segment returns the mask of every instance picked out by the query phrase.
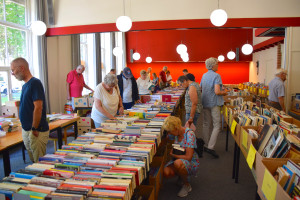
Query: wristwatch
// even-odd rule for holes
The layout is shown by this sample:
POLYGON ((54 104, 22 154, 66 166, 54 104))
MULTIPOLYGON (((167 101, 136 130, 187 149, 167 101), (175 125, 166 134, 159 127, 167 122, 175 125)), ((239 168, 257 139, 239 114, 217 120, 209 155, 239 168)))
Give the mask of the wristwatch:
POLYGON ((33 126, 31 130, 33 131, 35 131, 38 130, 34 127, 33 126))

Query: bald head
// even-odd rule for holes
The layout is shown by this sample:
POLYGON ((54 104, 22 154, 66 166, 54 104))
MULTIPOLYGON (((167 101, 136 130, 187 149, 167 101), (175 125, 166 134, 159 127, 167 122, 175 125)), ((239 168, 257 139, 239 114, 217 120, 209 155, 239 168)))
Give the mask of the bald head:
POLYGON ((18 81, 23 81, 27 82, 32 76, 29 69, 29 65, 27 61, 23 58, 20 57, 15 59, 11 62, 11 69, 12 75, 14 75, 18 81))

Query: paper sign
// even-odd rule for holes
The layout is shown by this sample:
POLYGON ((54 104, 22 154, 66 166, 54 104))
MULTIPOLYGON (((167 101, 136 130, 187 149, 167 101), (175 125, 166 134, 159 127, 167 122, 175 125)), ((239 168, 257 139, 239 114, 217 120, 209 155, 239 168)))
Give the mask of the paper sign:
POLYGON ((264 90, 263 89, 261 93, 264 94, 264 90))
POLYGON ((227 118, 227 106, 225 106, 225 115, 227 118))
POLYGON ((237 123, 235 120, 233 120, 231 126, 231 132, 234 136, 235 130, 237 123))
POLYGON ((242 131, 242 144, 247 151, 248 145, 248 134, 243 128, 242 131))
POLYGON ((273 176, 272 175, 266 168, 265 171, 262 186, 262 191, 264 194, 267 200, 275 200, 277 187, 277 183, 273 176))
POLYGON ((256 153, 256 149, 254 148, 252 144, 251 143, 247 157, 247 162, 250 169, 252 169, 255 158, 256 153))
POLYGON ((267 90, 267 94, 269 97, 269 90, 267 90))
POLYGON ((5 195, 4 194, 0 194, 0 200, 6 200, 5 195))
POLYGON ((259 93, 261 93, 261 89, 259 89, 259 93))

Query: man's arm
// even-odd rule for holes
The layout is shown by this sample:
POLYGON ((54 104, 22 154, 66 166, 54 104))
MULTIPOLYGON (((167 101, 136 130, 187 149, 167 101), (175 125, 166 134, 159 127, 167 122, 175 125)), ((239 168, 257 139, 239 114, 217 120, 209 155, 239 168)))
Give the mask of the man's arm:
POLYGON ((227 95, 228 90, 222 90, 220 89, 220 85, 219 84, 215 84, 214 90, 216 95, 224 96, 227 95))
POLYGON ((87 89, 92 91, 93 92, 95 91, 88 86, 89 85, 84 84, 84 87, 87 89))
POLYGON ((66 85, 67 89, 67 100, 71 100, 70 93, 70 85, 67 81, 67 87, 66 85))
POLYGON ((282 97, 278 97, 279 103, 283 111, 285 112, 284 98, 284 96, 280 96, 282 97))
MULTIPOLYGON (((33 120, 32 127, 34 128, 38 128, 39 125, 41 120, 43 105, 43 101, 41 100, 37 100, 35 101, 34 102, 34 107, 33 116, 33 120)), ((33 130, 32 132, 37 138, 39 133, 37 130, 33 130)))
POLYGON ((189 91, 190 101, 191 99, 192 104, 191 108, 190 119, 188 119, 189 123, 191 124, 193 121, 195 115, 198 102, 198 97, 196 87, 192 86, 190 86, 189 91))

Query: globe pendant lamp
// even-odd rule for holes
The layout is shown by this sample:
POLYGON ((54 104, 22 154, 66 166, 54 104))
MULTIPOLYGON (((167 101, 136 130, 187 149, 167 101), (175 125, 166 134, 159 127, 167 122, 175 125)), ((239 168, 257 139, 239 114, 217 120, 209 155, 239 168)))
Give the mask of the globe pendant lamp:
POLYGON ((250 55, 253 51, 253 49, 252 45, 248 44, 244 44, 242 47, 242 51, 244 55, 250 55))
POLYGON ((235 57, 236 56, 234 52, 233 51, 229 51, 227 54, 227 58, 231 60, 233 60, 235 57))
POLYGON ((213 11, 210 16, 210 20, 212 24, 219 27, 224 25, 227 21, 227 14, 224 10, 220 9, 217 9, 213 11))
POLYGON ((118 57, 116 56, 121 56, 123 53, 123 51, 121 47, 115 47, 113 50, 113 51, 114 56, 118 57))
POLYGON ((152 62, 152 58, 148 56, 146 59, 147 64, 148 63, 151 63, 152 62))
POLYGON ((122 16, 118 17, 118 18, 116 22, 116 25, 119 31, 124 32, 126 32, 130 30, 132 26, 132 22, 130 18, 131 17, 125 16, 122 16))
POLYGON ((140 59, 140 54, 137 52, 135 52, 132 56, 135 61, 136 59, 136 61, 140 59))
POLYGON ((30 27, 33 34, 36 35, 40 36, 45 34, 45 33, 47 29, 46 24, 44 22, 40 21, 36 21, 32 22, 30 27))
POLYGON ((179 44, 176 49, 177 53, 180 54, 187 52, 187 48, 186 45, 182 44, 179 44))
POLYGON ((226 58, 222 55, 220 55, 219 54, 218 59, 219 62, 223 62, 225 59, 226 58))
POLYGON ((185 53, 180 54, 181 58, 184 59, 189 58, 189 54, 187 52, 183 52, 185 53))

